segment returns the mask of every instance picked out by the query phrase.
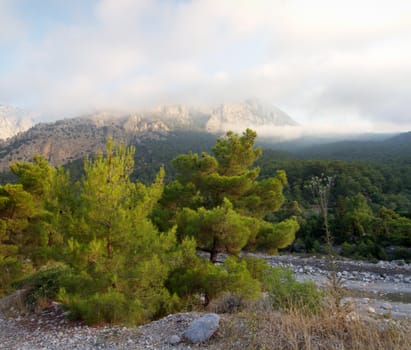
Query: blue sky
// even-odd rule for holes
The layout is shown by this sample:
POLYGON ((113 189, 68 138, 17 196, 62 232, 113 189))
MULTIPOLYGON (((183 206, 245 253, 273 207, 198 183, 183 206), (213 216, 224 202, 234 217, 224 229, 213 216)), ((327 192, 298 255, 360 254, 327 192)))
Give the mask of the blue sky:
POLYGON ((103 109, 137 110, 160 104, 180 103, 205 105, 224 102, 236 102, 249 98, 257 98, 276 105, 306 127, 323 132, 356 131, 411 131, 411 118, 408 105, 411 100, 411 2, 407 0, 374 1, 300 0, 10 0, 0 0, 0 102, 40 112, 48 119, 55 119, 103 109))

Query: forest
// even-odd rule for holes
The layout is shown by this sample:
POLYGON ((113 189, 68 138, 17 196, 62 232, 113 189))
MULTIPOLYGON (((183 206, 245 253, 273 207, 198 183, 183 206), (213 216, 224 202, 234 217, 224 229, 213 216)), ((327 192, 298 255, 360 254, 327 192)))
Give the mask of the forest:
MULTIPOLYGON (((69 310, 71 318, 83 320, 91 324, 102 322, 140 324, 200 302, 205 305, 224 291, 237 292, 244 298, 252 298, 271 287, 266 281, 274 276, 264 263, 238 256, 243 249, 258 249, 274 252, 291 244, 299 227, 295 216, 276 223, 265 220, 268 214, 279 209, 284 201, 283 188, 287 182, 283 170, 263 180, 258 180, 259 168, 252 166, 262 150, 254 147, 256 133, 248 129, 241 137, 229 132, 225 138, 219 138, 211 153, 189 153, 180 155, 172 161, 178 175, 172 183, 164 185, 164 169, 160 169, 152 183, 148 185, 129 179, 134 167, 134 148, 108 142, 106 152, 84 162, 84 174, 80 180, 72 181, 68 170, 52 167, 42 156, 36 156, 32 162, 18 162, 11 165, 11 170, 18 181, 0 186, 0 277, 1 293, 5 294, 16 288, 27 288, 31 291, 28 297, 36 307, 43 300, 57 299, 69 310), (230 255, 222 264, 216 264, 218 252, 230 255), (204 259, 197 255, 198 251, 206 252, 210 258, 204 259)), ((306 283, 306 288, 315 292, 312 285, 306 283)))
MULTIPOLYGON (((140 169, 151 169, 159 163, 140 160, 135 148, 109 141, 105 152, 83 160, 83 170, 72 173, 69 168, 53 167, 41 156, 35 156, 32 162, 16 162, 11 165, 12 181, 0 185, 0 294, 6 294, 17 288, 27 288, 31 291, 28 297, 34 308, 44 300, 57 299, 70 311, 70 317, 92 324, 103 322, 141 324, 179 310, 189 310, 197 305, 206 305, 227 291, 247 300, 267 292, 273 303, 296 305, 303 296, 306 307, 313 308, 319 305, 319 293, 311 283, 297 283, 288 273, 269 268, 263 261, 241 255, 241 251, 257 251, 272 254, 285 250, 301 253, 327 253, 325 227, 331 233, 333 252, 346 256, 371 259, 410 259, 411 235, 411 170, 405 165, 395 167, 354 162, 295 159, 255 146, 257 134, 248 128, 242 135, 229 132, 205 152, 180 153, 165 167, 159 166, 155 175, 139 178, 140 169), (328 185, 326 218, 310 186, 315 179, 328 185), (229 256, 222 262, 218 260, 219 252, 229 256), (166 172, 170 166, 173 170, 167 178, 166 172)), ((149 155, 155 159, 155 148, 149 155)))
POLYGON ((332 177, 328 210, 329 212, 330 229, 333 235, 333 243, 336 253, 349 257, 364 258, 371 260, 400 259, 411 260, 411 163, 402 161, 389 163, 330 160, 276 159, 276 153, 266 149, 263 155, 257 163, 261 168, 261 178, 269 176, 279 169, 283 169, 287 173, 288 184, 285 188, 284 194, 287 199, 285 205, 273 216, 278 219, 289 213, 293 213, 298 217, 301 228, 297 234, 297 238, 292 247, 293 251, 319 253, 324 252, 324 225, 323 218, 318 213, 318 206, 308 185, 312 177, 332 177))

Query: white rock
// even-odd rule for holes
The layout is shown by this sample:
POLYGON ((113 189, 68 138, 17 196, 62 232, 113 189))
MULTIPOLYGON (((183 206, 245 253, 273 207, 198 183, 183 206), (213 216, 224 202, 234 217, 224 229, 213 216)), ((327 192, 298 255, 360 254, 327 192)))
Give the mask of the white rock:
POLYGON ((202 317, 192 322, 187 330, 183 335, 183 337, 192 343, 198 344, 199 343, 203 343, 209 340, 209 339, 215 332, 218 329, 219 325, 220 316, 214 313, 210 313, 205 315, 202 317))
POLYGON ((177 335, 172 335, 169 340, 169 343, 172 345, 176 345, 180 343, 181 342, 181 338, 177 335))

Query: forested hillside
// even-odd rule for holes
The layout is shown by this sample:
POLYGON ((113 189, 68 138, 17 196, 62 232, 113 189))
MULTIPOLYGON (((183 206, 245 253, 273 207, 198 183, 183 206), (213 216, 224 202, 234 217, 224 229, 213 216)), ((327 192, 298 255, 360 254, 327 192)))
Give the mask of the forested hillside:
POLYGON ((314 145, 294 150, 293 153, 299 158, 314 159, 341 160, 374 162, 389 162, 402 161, 411 162, 411 132, 407 132, 383 140, 375 141, 343 141, 318 145, 314 145))

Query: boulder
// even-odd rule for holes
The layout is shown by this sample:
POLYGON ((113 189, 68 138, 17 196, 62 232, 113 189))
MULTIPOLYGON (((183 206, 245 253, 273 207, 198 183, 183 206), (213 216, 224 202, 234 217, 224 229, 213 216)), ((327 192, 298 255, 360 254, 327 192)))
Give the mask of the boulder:
POLYGON ((219 325, 220 316, 214 313, 206 314, 200 318, 195 320, 191 323, 186 331, 182 336, 188 341, 195 344, 207 342, 214 333, 218 329, 219 325))

